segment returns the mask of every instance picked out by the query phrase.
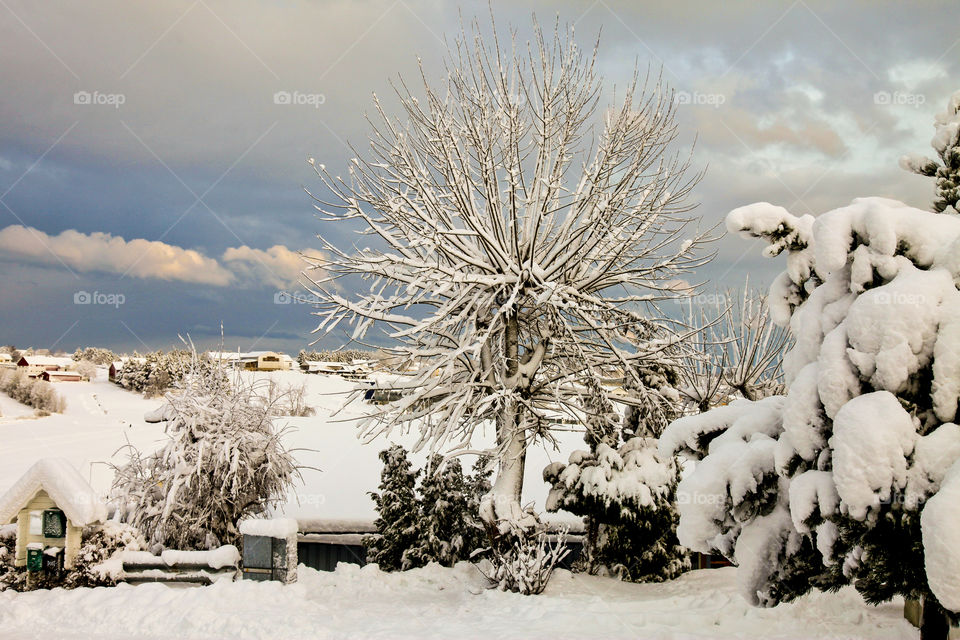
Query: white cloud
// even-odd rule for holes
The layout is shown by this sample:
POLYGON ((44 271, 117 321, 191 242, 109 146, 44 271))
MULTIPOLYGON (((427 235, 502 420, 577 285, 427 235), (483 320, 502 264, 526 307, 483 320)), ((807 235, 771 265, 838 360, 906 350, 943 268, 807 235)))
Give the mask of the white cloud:
POLYGON ((281 288, 296 283, 299 279, 300 272, 308 266, 299 254, 281 245, 276 245, 266 250, 253 249, 245 245, 240 247, 228 248, 222 256, 222 260, 236 275, 281 288))
POLYGON ((129 240, 103 232, 87 234, 74 230, 66 230, 57 235, 49 235, 39 230, 18 225, 12 225, 0 230, 0 258, 55 266, 64 265, 77 272, 104 272, 146 279, 170 280, 219 286, 259 284, 281 287, 295 284, 305 264, 297 253, 281 245, 276 245, 265 251, 248 247, 229 248, 223 253, 222 262, 196 251, 161 242, 137 238, 129 240))

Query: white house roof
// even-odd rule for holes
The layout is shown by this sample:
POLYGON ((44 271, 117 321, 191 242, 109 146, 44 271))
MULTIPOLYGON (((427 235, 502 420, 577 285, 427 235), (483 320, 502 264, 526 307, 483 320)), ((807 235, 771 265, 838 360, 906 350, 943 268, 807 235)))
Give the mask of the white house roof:
POLYGON ((35 463, 17 482, 0 497, 0 524, 7 524, 13 522, 22 508, 41 490, 45 491, 75 526, 84 526, 106 520, 108 516, 107 509, 90 485, 65 458, 44 458, 35 463))
POLYGON ((31 355, 22 357, 26 361, 27 365, 34 365, 41 366, 54 365, 64 367, 71 366, 75 364, 72 358, 65 357, 39 356, 31 355))

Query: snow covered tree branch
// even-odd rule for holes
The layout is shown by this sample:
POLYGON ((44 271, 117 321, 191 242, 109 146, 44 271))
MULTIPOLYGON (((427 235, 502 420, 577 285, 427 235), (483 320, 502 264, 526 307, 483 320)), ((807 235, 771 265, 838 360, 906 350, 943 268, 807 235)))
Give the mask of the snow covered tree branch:
POLYGON ((563 412, 584 420, 585 406, 609 405, 603 380, 635 376, 635 364, 663 359, 679 337, 645 312, 649 303, 670 294, 671 281, 710 258, 701 250, 711 233, 691 226, 687 196, 701 174, 689 172, 689 161, 670 151, 677 134, 672 94, 657 77, 637 73, 620 91, 617 104, 601 110, 601 80, 596 71, 596 50, 581 51, 570 32, 555 31, 551 40, 537 26, 532 43, 483 39, 476 24, 450 47, 445 80, 434 85, 423 71, 419 97, 402 78, 396 87, 403 115, 395 119, 376 98, 368 156, 354 159, 344 179, 313 163, 328 196, 314 196, 321 216, 332 222, 357 221, 370 243, 352 251, 325 241, 324 276, 314 282, 321 333, 348 322, 357 340, 378 324, 395 343, 391 351, 419 370, 396 385, 406 396, 366 422, 364 432, 369 438, 409 424, 422 432, 418 447, 465 449, 486 423, 496 423, 499 472, 483 514, 489 525, 522 519, 521 490, 526 450, 534 441, 549 440, 550 421, 563 412), (346 294, 361 281, 366 293, 346 294))
POLYGON ((937 153, 939 161, 916 154, 907 154, 900 158, 900 167, 917 174, 936 178, 937 197, 933 205, 934 212, 960 212, 958 205, 960 198, 960 91, 956 91, 949 99, 945 111, 935 117, 935 134, 930 144, 937 153))

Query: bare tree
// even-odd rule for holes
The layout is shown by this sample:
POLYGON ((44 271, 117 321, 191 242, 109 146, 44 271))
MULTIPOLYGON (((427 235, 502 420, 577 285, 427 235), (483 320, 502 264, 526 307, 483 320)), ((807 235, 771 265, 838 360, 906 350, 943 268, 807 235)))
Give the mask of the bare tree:
POLYGON ((499 473, 481 509, 492 534, 530 517, 520 506, 526 450, 534 441, 551 441, 550 429, 561 413, 611 415, 607 380, 634 373, 635 363, 658 359, 678 337, 647 313, 650 302, 665 296, 678 275, 707 261, 699 248, 711 235, 689 225, 687 195, 701 174, 688 175, 689 160, 669 151, 677 134, 672 94, 657 77, 635 73, 615 106, 600 110, 601 80, 595 68, 597 49, 583 51, 575 45, 572 30, 546 37, 537 24, 532 42, 484 40, 476 23, 449 48, 445 79, 433 85, 421 68, 422 92, 418 97, 402 78, 395 87, 403 117, 391 117, 376 97, 368 157, 353 159, 347 180, 331 175, 323 165, 313 164, 330 197, 315 197, 321 215, 332 222, 356 221, 370 237, 370 245, 348 251, 324 240, 323 276, 314 281, 321 331, 330 331, 341 322, 351 323, 357 341, 376 323, 396 342, 391 351, 416 372, 396 384, 406 395, 364 423, 369 438, 409 424, 422 433, 418 446, 466 453, 484 425, 495 422, 499 473), (366 293, 353 294, 358 276, 366 293))
POLYGON ((682 352, 683 364, 677 370, 682 380, 681 391, 688 403, 703 412, 734 395, 755 401, 784 391, 781 357, 792 343, 788 330, 774 323, 766 303, 766 295, 750 289, 748 281, 742 290, 729 290, 709 303, 695 308, 691 303, 685 324, 698 332, 682 352))

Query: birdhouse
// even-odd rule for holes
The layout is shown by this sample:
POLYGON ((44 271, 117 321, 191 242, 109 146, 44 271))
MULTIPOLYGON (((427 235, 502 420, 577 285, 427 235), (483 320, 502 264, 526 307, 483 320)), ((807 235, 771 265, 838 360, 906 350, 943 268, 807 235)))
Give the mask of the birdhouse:
POLYGON ((58 571, 62 568, 72 569, 80 547, 83 527, 102 522, 107 519, 107 510, 89 484, 68 461, 61 459, 40 459, 0 499, 0 524, 17 523, 15 565, 33 571, 58 571))

